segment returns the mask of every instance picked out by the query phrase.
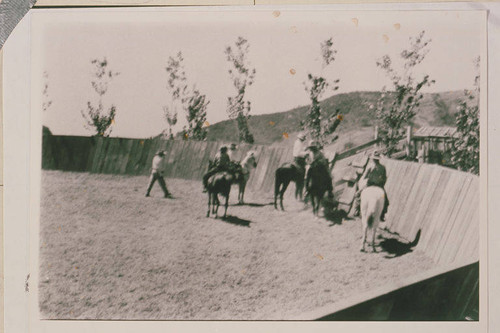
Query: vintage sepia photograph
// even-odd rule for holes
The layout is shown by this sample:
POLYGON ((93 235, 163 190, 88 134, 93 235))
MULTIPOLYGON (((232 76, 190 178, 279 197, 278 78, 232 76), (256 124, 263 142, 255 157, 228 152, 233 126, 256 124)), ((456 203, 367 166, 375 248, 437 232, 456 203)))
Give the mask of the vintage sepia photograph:
POLYGON ((31 18, 31 112, 39 117, 40 162, 38 236, 37 306, 41 320, 296 321, 479 321, 480 178, 480 100, 487 88, 481 84, 485 66, 485 11, 476 10, 449 11, 352 11, 310 6, 306 8, 189 8, 128 10, 35 10, 31 18))

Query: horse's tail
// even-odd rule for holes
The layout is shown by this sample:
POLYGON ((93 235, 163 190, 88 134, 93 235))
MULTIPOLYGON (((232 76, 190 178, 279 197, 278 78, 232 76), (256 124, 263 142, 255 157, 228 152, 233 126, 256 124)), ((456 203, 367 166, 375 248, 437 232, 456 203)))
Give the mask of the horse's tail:
POLYGON ((368 214, 366 220, 366 222, 368 227, 372 227, 372 226, 374 223, 375 212, 373 211, 371 211, 366 214, 368 214))

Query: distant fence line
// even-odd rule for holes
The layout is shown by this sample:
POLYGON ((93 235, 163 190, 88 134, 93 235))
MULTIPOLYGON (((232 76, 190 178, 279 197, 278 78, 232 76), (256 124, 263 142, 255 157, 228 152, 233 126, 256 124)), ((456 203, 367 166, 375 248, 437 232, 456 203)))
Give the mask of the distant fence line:
MULTIPOLYGON (((381 162, 387 167, 388 177, 386 188, 390 201, 387 228, 411 241, 421 228, 421 238, 417 248, 421 249, 437 263, 450 263, 456 260, 478 260, 479 244, 479 178, 474 175, 434 165, 422 164, 385 159, 381 162)), ((155 153, 161 149, 166 151, 166 177, 200 180, 206 171, 209 159, 215 155, 222 145, 218 142, 174 141, 155 139, 135 139, 59 136, 46 135, 43 140, 43 149, 42 168, 69 171, 137 175, 146 175, 150 172, 151 162, 155 153)), ((258 166, 249 179, 248 188, 252 191, 273 193, 274 172, 281 164, 292 160, 292 148, 241 144, 236 158, 240 158, 250 150, 256 150, 258 157, 258 166)), ((337 163, 334 170, 343 170, 347 161, 352 161, 357 155, 342 153, 347 157, 337 163)), ((361 148, 370 149, 374 142, 370 142, 361 148)), ((349 150, 360 155, 358 147, 349 150)))
MULTIPOLYGON (((145 175, 149 174, 153 157, 158 150, 165 150, 166 172, 166 177, 201 180, 208 167, 208 160, 213 158, 221 146, 221 142, 177 141, 157 139, 132 139, 65 136, 53 136, 47 135, 43 137, 42 160, 42 168, 58 170, 84 172, 135 175, 145 175)), ((273 190, 274 176, 274 170, 282 164, 292 160, 292 149, 281 147, 269 147, 258 145, 241 144, 235 158, 243 158, 249 150, 256 150, 258 157, 258 168, 251 174, 247 187, 253 191, 264 191, 269 192, 273 190)))

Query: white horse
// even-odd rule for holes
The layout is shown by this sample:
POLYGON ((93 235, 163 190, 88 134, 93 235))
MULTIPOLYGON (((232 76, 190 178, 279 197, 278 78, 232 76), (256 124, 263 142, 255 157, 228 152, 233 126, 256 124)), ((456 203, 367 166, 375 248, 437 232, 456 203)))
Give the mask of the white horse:
POLYGON ((363 229, 363 234, 361 251, 365 253, 365 243, 367 238, 368 230, 371 229, 372 231, 372 239, 371 243, 373 250, 373 252, 377 252, 375 248, 375 239, 376 231, 380 221, 380 217, 384 206, 385 196, 384 191, 382 188, 375 186, 369 186, 364 189, 361 193, 361 217, 363 229))
POLYGON ((254 151, 248 151, 245 157, 241 162, 243 176, 238 183, 239 184, 239 188, 238 199, 239 204, 244 204, 244 196, 246 185, 250 176, 250 173, 252 169, 256 168, 257 164, 256 159, 257 161, 256 152, 254 151))

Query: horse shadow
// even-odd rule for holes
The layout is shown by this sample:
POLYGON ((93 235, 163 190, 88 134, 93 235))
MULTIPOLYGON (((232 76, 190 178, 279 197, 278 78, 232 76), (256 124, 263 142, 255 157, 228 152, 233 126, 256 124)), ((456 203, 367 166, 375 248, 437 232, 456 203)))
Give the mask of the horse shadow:
POLYGON ((323 212, 324 214, 324 218, 332 223, 328 226, 341 225, 344 220, 347 219, 348 213, 343 210, 326 210, 326 208, 323 212))
POLYGON ((402 242, 395 238, 386 238, 382 236, 383 240, 379 244, 382 250, 388 254, 384 257, 390 259, 398 257, 413 252, 413 248, 418 245, 419 240, 421 235, 421 228, 417 233, 415 238, 412 242, 406 243, 402 242))
POLYGON ((324 218, 333 223, 329 226, 338 225, 336 224, 341 225, 343 221, 343 220, 347 218, 348 214, 345 210, 339 209, 338 210, 338 205, 339 203, 335 200, 328 199, 324 198, 322 202, 323 212, 324 218))
POLYGON ((272 202, 263 204, 264 203, 250 203, 244 202, 246 203, 236 203, 231 205, 234 206, 241 206, 258 207, 262 207, 272 205, 274 204, 272 202))
POLYGON ((228 215, 226 217, 222 217, 221 220, 228 223, 240 226, 249 227, 252 222, 252 221, 244 219, 242 219, 236 216, 228 215))

